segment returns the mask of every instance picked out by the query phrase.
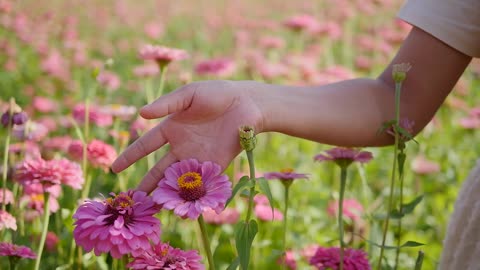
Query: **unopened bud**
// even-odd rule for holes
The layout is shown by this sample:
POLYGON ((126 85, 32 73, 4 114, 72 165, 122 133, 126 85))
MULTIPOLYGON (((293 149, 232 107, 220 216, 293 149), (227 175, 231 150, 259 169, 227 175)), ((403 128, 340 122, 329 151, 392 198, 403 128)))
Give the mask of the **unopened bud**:
POLYGON ((392 70, 392 75, 393 79, 396 83, 400 83, 404 81, 406 77, 406 73, 411 69, 411 65, 408 63, 402 63, 400 64, 394 64, 392 70))
POLYGON ((250 126, 241 126, 239 129, 239 133, 240 143, 243 149, 247 151, 251 151, 255 148, 256 144, 256 139, 255 135, 254 128, 250 126))
POLYGON ((21 107, 17 105, 13 99, 11 99, 9 107, 9 109, 3 113, 1 117, 0 122, 2 126, 6 127, 10 125, 22 125, 26 123, 28 119, 28 118, 27 114, 23 111, 22 111, 21 107))

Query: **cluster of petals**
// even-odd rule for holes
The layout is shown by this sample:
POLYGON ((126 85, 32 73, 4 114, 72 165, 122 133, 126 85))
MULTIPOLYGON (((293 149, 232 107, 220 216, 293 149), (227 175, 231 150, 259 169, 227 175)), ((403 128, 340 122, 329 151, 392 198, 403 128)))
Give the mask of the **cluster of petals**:
POLYGON ((295 31, 310 30, 311 30, 317 27, 319 23, 317 19, 310 15, 306 14, 302 14, 298 15, 295 15, 289 18, 283 23, 285 27, 286 27, 295 31))
POLYGON ((185 251, 171 246, 167 243, 159 243, 149 250, 133 258, 133 260, 126 266, 132 269, 154 269, 177 270, 204 270, 205 266, 201 262, 201 257, 198 252, 199 251, 193 250, 185 251))
POLYGON ((195 66, 195 72, 200 75, 211 75, 219 77, 226 77, 230 76, 235 72, 236 66, 233 60, 225 58, 215 59, 207 60, 200 62, 195 66))
MULTIPOLYGON (((88 117, 89 123, 93 124, 100 127, 107 127, 112 125, 113 121, 113 120, 112 116, 103 112, 97 107, 91 104, 88 108, 88 117)), ((86 110, 85 104, 78 104, 74 106, 72 114, 74 119, 78 122, 80 123, 84 123, 85 122, 86 110)))
POLYGON ((188 53, 184 50, 155 45, 144 45, 139 51, 139 57, 144 60, 151 60, 155 61, 161 65, 167 64, 174 61, 182 60, 188 58, 188 53))
MULTIPOLYGON (((117 156, 116 151, 114 147, 100 140, 95 139, 88 143, 86 148, 87 152, 87 159, 93 167, 100 168, 107 171, 117 156)), ((68 148, 68 152, 71 157, 77 160, 82 160, 83 156, 83 143, 78 140, 73 140, 68 148)))
MULTIPOLYGON (((347 217, 354 221, 359 220, 361 217, 364 211, 363 207, 357 200, 353 199, 345 199, 343 202, 343 216, 347 217)), ((336 217, 337 215, 339 203, 338 201, 333 201, 328 204, 327 211, 328 214, 333 217, 336 217)))
POLYGON ((11 229, 15 231, 17 230, 17 226, 15 217, 10 214, 10 213, 6 211, 0 210, 0 231, 1 231, 5 229, 11 229))
MULTIPOLYGON (((310 259, 309 263, 317 269, 320 270, 325 270, 329 269, 336 270, 340 269, 340 248, 336 247, 324 248, 326 247, 319 247, 316 251, 315 255, 310 259)), ((348 248, 344 250, 343 269, 348 270, 370 270, 371 268, 368 260, 367 255, 364 251, 356 249, 348 248)))
POLYGON ((158 244, 160 240, 161 229, 160 226, 160 220, 154 216, 160 209, 146 193, 141 191, 129 191, 127 192, 122 192, 117 195, 111 193, 112 197, 106 199, 102 201, 88 200, 79 207, 73 216, 75 220, 75 227, 73 232, 76 243, 81 246, 88 252, 93 250, 97 256, 101 254, 110 252, 111 256, 115 258, 120 258, 127 253, 133 256, 138 256, 151 249, 151 243, 158 244))
POLYGON ((234 208, 225 208, 221 213, 217 214, 214 210, 210 209, 203 212, 203 217, 206 223, 218 225, 227 224, 235 224, 239 221, 240 214, 238 210, 234 208))
POLYGON ((175 214, 183 218, 197 219, 205 210, 213 209, 217 213, 222 212, 226 202, 231 195, 232 191, 231 186, 232 185, 227 176, 221 174, 222 171, 220 165, 207 161, 202 163, 195 159, 186 159, 173 164, 165 170, 164 177, 159 183, 157 188, 153 193, 153 200, 164 208, 170 210, 174 210, 175 214))
POLYGON ((32 105, 34 108, 36 110, 42 113, 49 113, 53 112, 58 109, 58 103, 55 101, 51 99, 45 97, 39 96, 35 96, 32 101, 32 105))
POLYGON ((324 152, 324 154, 318 154, 313 158, 317 161, 331 161, 338 162, 353 162, 366 163, 370 161, 373 157, 372 153, 367 151, 360 151, 356 149, 339 147, 335 147, 324 152))
POLYGON ((254 208, 254 212, 257 218, 262 221, 282 221, 284 217, 282 212, 279 210, 273 207, 273 211, 266 196, 261 194, 259 194, 254 197, 255 206, 254 208))
POLYGON ((21 258, 35 259, 37 257, 36 255, 29 247, 17 245, 11 243, 5 242, 1 242, 0 245, 0 256, 16 257, 21 258))
POLYGON ((429 160, 424 156, 422 155, 418 155, 413 159, 411 163, 411 170, 417 174, 423 175, 432 174, 440 172, 440 165, 436 162, 429 160))
POLYGON ((101 107, 101 111, 114 117, 117 117, 123 120, 128 120, 136 114, 137 110, 135 106, 130 106, 118 104, 111 104, 101 107))
POLYGON ((308 179, 309 175, 304 173, 297 173, 290 169, 286 169, 279 172, 268 172, 264 174, 264 178, 267 179, 271 180, 272 179, 287 180, 287 181, 291 180, 300 179, 308 179))
POLYGON ((12 130, 12 135, 18 139, 21 140, 25 140, 40 141, 47 137, 49 130, 46 126, 40 123, 32 121, 30 121, 22 125, 15 125, 12 130))
POLYGON ((10 204, 14 202, 14 196, 12 191, 8 189, 1 189, 0 187, 0 205, 3 204, 8 205, 6 204, 10 204))
POLYGON ((46 191, 51 187, 57 185, 61 185, 61 184, 69 186, 75 189, 81 189, 84 182, 83 174, 79 164, 63 158, 60 159, 44 160, 40 157, 36 159, 27 159, 17 165, 15 177, 22 185, 26 186, 38 183, 42 184, 46 191))
POLYGON ((118 75, 110 71, 104 70, 98 74, 97 79, 96 77, 97 82, 108 90, 112 91, 116 90, 120 87, 121 83, 120 79, 118 75))
POLYGON ((295 257, 295 253, 291 250, 287 250, 283 256, 282 256, 278 259, 277 263, 281 265, 285 265, 287 269, 292 270, 296 270, 297 268, 297 262, 295 257))

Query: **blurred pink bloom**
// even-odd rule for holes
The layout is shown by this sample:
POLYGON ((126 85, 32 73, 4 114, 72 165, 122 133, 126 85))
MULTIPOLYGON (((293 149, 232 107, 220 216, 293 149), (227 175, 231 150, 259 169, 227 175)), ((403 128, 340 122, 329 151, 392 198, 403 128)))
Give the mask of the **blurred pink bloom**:
POLYGON ((55 78, 66 81, 69 79, 70 75, 68 66, 63 57, 58 50, 52 50, 48 55, 48 56, 41 61, 41 67, 44 72, 55 78))
POLYGON ((146 63, 146 64, 139 66, 135 67, 133 71, 134 74, 138 77, 152 77, 156 76, 159 72, 159 66, 151 63, 146 63))
POLYGON ((64 158, 46 161, 41 158, 36 159, 28 159, 17 165, 15 177, 23 186, 37 183, 41 183, 46 191, 48 191, 50 187, 62 184, 70 186, 75 189, 80 189, 84 182, 82 171, 79 165, 64 158))
POLYGON ((266 205, 267 205, 268 207, 269 203, 267 196, 262 194, 258 194, 254 196, 254 200, 255 204, 266 205))
POLYGON ((71 144, 73 139, 69 136, 59 136, 55 137, 52 137, 48 138, 43 141, 43 146, 46 150, 57 151, 67 152, 70 144, 71 144))
POLYGON ((411 164, 411 168, 415 173, 423 175, 436 173, 440 172, 440 166, 437 162, 431 161, 427 159, 423 156, 422 155, 418 155, 412 160, 411 164))
POLYGON ((220 59, 216 59, 206 60, 199 63, 195 66, 195 72, 200 75, 209 75, 221 77, 226 77, 230 76, 234 73, 236 68, 235 64, 232 60, 224 58, 220 59))
POLYGON ((157 62, 161 66, 166 65, 173 61, 182 60, 188 58, 188 54, 185 50, 171 48, 160 46, 146 45, 139 50, 139 57, 144 60, 153 60, 157 62))
POLYGON ((82 141, 78 140, 72 140, 69 146, 68 147, 67 151, 70 157, 78 161, 82 160, 83 156, 83 145, 82 141))
MULTIPOLYGON (((329 269, 334 270, 338 270, 340 265, 340 248, 336 247, 327 248, 319 247, 316 252, 314 256, 310 259, 309 263, 313 266, 320 270, 325 270, 329 269)), ((346 248, 344 256, 343 269, 348 270, 371 270, 367 255, 364 251, 350 248, 346 248)))
POLYGON ((0 256, 5 256, 23 258, 31 259, 35 259, 36 257, 35 253, 29 248, 25 246, 20 246, 10 243, 3 242, 1 243, 0 244, 0 256))
MULTIPOLYGON (((354 199, 345 199, 343 202, 343 216, 350 218, 352 221, 356 221, 360 219, 363 214, 364 210, 363 206, 356 200, 354 199)), ((328 204, 327 211, 328 214, 333 217, 337 217, 338 213, 339 202, 337 201, 333 201, 328 204)))
POLYGON ((123 255, 130 254, 135 257, 144 254, 146 250, 151 250, 151 242, 155 244, 159 243, 161 234, 160 221, 154 216, 160 209, 145 192, 137 191, 120 192, 118 195, 111 193, 111 197, 106 199, 102 202, 92 200, 88 200, 78 208, 73 217, 75 219, 74 238, 77 244, 82 247, 88 252, 94 250, 95 255, 99 256, 102 253, 110 253, 113 258, 121 258, 123 255))
POLYGON ((201 163, 195 159, 187 159, 172 164, 165 170, 164 177, 158 184, 158 187, 153 192, 152 196, 154 201, 166 209, 173 210, 175 214, 183 218, 197 219, 203 212, 209 209, 213 209, 217 213, 221 213, 224 209, 225 204, 232 192, 231 183, 226 175, 221 174, 222 171, 220 165, 208 161, 201 163))
POLYGON ((203 216, 205 220, 206 223, 218 225, 227 224, 236 224, 239 219, 240 215, 240 214, 237 209, 231 208, 226 208, 219 214, 218 214, 212 209, 207 210, 203 212, 203 216))
POLYGON ((369 58, 365 56, 359 56, 355 58, 355 67, 358 69, 368 71, 373 67, 373 61, 369 58))
POLYGON ((32 102, 32 105, 34 108, 36 110, 43 113, 49 113, 58 110, 58 105, 57 101, 45 97, 39 96, 35 96, 32 102))
POLYGON ((10 1, 6 0, 0 0, 0 13, 10 13, 12 9, 12 3, 10 1))
POLYGON ((308 262, 313 257, 320 246, 316 244, 310 244, 306 246, 301 250, 301 254, 308 262))
MULTIPOLYGON (((114 147, 100 140, 95 139, 90 142, 86 147, 87 151, 87 159, 93 167, 104 169, 102 170, 107 171, 117 156, 116 149, 115 151, 114 147)), ((68 152, 71 157, 76 160, 83 160, 83 143, 78 140, 73 140, 68 148, 68 152)))
POLYGON ((116 90, 120 87, 121 83, 120 79, 118 75, 110 71, 105 70, 100 72, 96 79, 98 83, 107 89, 107 90, 112 91, 116 90))
POLYGON ((5 211, 1 210, 0 211, 0 231, 2 231, 5 229, 11 229, 15 231, 17 230, 16 218, 9 213, 5 211))
MULTIPOLYGON (((89 111, 88 115, 90 124, 96 125, 100 127, 104 127, 111 126, 113 122, 113 119, 111 115, 103 113, 98 107, 91 105, 89 107, 89 111)), ((85 119, 85 104, 81 103, 82 104, 77 104, 73 109, 73 116, 76 121, 82 124, 84 123, 85 119)))
POLYGON ((331 21, 327 21, 327 22, 320 24, 318 24, 312 28, 311 29, 312 32, 316 35, 326 35, 329 39, 333 40, 337 40, 340 39, 343 33, 341 26, 336 22, 331 21))
POLYGON ((290 250, 287 250, 283 256, 278 259, 277 264, 282 265, 286 264, 287 269, 294 270, 298 269, 297 268, 297 263, 296 261, 294 252, 290 250))
POLYGON ((0 205, 3 204, 12 204, 14 201, 14 197, 13 192, 6 188, 5 189, 1 188, 0 189, 0 205))
POLYGON ((264 48, 267 49, 276 49, 283 48, 285 45, 285 40, 279 37, 271 36, 263 36, 259 41, 259 45, 264 48))
MULTIPOLYGON (((27 209, 30 210, 34 210, 35 214, 31 213, 32 215, 29 217, 33 219, 32 220, 37 217, 38 217, 44 213, 45 209, 45 200, 44 193, 31 193, 33 194, 24 195, 20 198, 21 204, 25 204, 27 209)), ((49 196, 49 212, 52 213, 56 213, 59 209, 60 208, 59 203, 57 197, 53 196, 49 196)), ((56 187, 55 190, 57 190, 56 187)))
POLYGON ((47 136, 49 131, 47 127, 37 122, 30 121, 23 125, 15 125, 12 130, 12 135, 16 138, 20 140, 26 140, 37 141, 37 142, 42 140, 47 136))
POLYGON ((281 211, 275 208, 273 210, 273 214, 272 212, 272 208, 267 204, 256 204, 254 208, 254 212, 256 216, 259 220, 266 221, 282 221, 283 219, 283 215, 281 211))
POLYGON ((47 233, 45 245, 46 249, 51 252, 55 251, 60 240, 59 237, 53 232, 51 231, 47 232, 47 233))
POLYGON ((6 71, 13 72, 17 70, 17 64, 16 60, 12 58, 8 58, 5 62, 3 67, 6 71))
POLYGON ((137 111, 136 107, 117 104, 110 104, 100 108, 100 110, 104 113, 112 116, 113 117, 117 117, 123 120, 128 120, 133 117, 136 113, 137 111))
POLYGON ((373 157, 371 152, 365 151, 361 151, 350 148, 336 147, 325 151, 325 154, 321 154, 314 156, 314 160, 322 162, 323 161, 332 161, 336 163, 340 166, 348 166, 353 162, 366 163, 370 161, 373 157))
POLYGON ((289 18, 283 23, 286 27, 290 29, 295 31, 299 31, 310 30, 315 28, 318 27, 318 23, 317 19, 310 15, 304 14, 300 14, 302 15, 296 15, 289 18))
POLYGON ((30 141, 24 141, 26 142, 11 144, 10 146, 9 153, 19 155, 23 154, 24 159, 36 159, 41 157, 40 149, 36 142, 30 141))
POLYGON ((463 128, 470 129, 476 129, 480 128, 480 118, 470 116, 468 117, 467 117, 460 119, 459 123, 463 128))
POLYGON ((134 256, 133 260, 126 266, 132 269, 160 269, 193 270, 204 270, 205 266, 201 262, 202 259, 197 250, 192 250, 186 251, 173 247, 166 243, 159 243, 149 250, 137 256, 134 256))
MULTIPOLYGON (((33 183, 31 184, 26 186, 25 185, 23 190, 24 194, 29 195, 43 194, 44 190, 42 184, 40 183, 33 183)), ((50 197, 54 197, 57 198, 60 196, 62 189, 60 185, 56 185, 54 186, 53 186, 49 189, 50 197)))
POLYGON ((301 179, 308 179, 308 174, 294 172, 293 169, 285 169, 278 172, 270 172, 264 173, 264 178, 270 180, 274 179, 290 181, 290 180, 301 179))
POLYGON ((281 63, 271 63, 264 61, 262 61, 256 65, 256 68, 262 77, 268 80, 272 80, 276 78, 283 77, 287 76, 291 71, 285 64, 281 63))
POLYGON ((160 36, 164 31, 163 25, 157 22, 151 22, 146 24, 145 23, 144 30, 145 33, 149 38, 154 39, 158 39, 160 36))

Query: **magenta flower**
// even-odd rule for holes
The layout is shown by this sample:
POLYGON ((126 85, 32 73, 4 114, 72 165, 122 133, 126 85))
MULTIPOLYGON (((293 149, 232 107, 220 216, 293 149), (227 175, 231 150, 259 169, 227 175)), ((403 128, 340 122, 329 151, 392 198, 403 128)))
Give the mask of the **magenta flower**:
POLYGON ((201 163, 195 159, 186 159, 173 164, 165 170, 165 176, 159 183, 157 188, 152 195, 154 201, 161 205, 166 209, 173 210, 175 214, 183 218, 197 219, 205 210, 212 209, 219 213, 223 211, 226 201, 232 194, 231 183, 226 175, 221 175, 221 168, 219 165, 209 161, 201 163))
MULTIPOLYGON (((345 199, 343 202, 343 216, 345 216, 349 218, 354 221, 359 220, 362 214, 363 214, 364 210, 363 206, 356 200, 354 199, 345 199)), ((337 201, 332 201, 332 202, 328 204, 327 211, 327 213, 334 217, 338 215, 337 214, 339 206, 339 202, 337 201)))
POLYGON ((168 64, 173 61, 182 60, 188 58, 188 53, 184 50, 165 47, 163 46, 146 45, 139 50, 139 57, 144 60, 151 60, 156 61, 159 66, 163 66, 168 64))
POLYGON ((149 269, 182 270, 204 270, 205 266, 201 262, 201 258, 196 250, 192 250, 186 251, 173 247, 166 243, 159 243, 149 250, 139 255, 134 257, 132 261, 126 266, 133 269, 149 269))
POLYGON ((70 186, 75 189, 80 189, 84 182, 82 171, 79 165, 64 158, 60 159, 55 159, 46 161, 41 158, 36 159, 28 159, 19 164, 16 169, 16 178, 23 186, 39 183, 43 185, 45 191, 49 191, 48 189, 56 185, 60 185, 62 184, 70 186))
POLYGON ((15 231, 17 230, 16 218, 9 213, 5 211, 1 210, 0 211, 0 231, 4 230, 5 229, 11 229, 15 231))
MULTIPOLYGON (((329 269, 334 270, 338 270, 340 265, 340 248, 336 247, 327 248, 319 247, 316 252, 314 256, 310 260, 309 264, 313 266, 320 270, 325 270, 329 269)), ((368 260, 367 255, 363 250, 352 249, 348 248, 350 249, 345 249, 343 269, 348 270, 370 270, 371 268, 368 260)))
POLYGON ((336 147, 325 151, 325 154, 320 154, 315 156, 314 159, 317 161, 333 161, 342 167, 346 167, 353 162, 366 163, 370 161, 373 157, 371 152, 364 151, 360 151, 355 149, 339 147, 336 147))
POLYGON ((4 242, 0 243, 0 256, 16 257, 21 258, 35 259, 36 258, 36 254, 28 247, 24 246, 20 246, 10 243, 9 243, 4 242))
POLYGON ((199 63, 195 66, 195 72, 200 75, 211 75, 221 77, 226 77, 230 76, 235 72, 235 68, 236 68, 235 64, 232 60, 223 58, 224 59, 216 59, 206 60, 199 63))
POLYGON ((227 224, 236 224, 239 219, 240 215, 240 214, 237 209, 233 208, 226 208, 219 214, 218 214, 212 209, 206 210, 203 214, 204 219, 206 223, 218 225, 227 224))
POLYGON ((132 254, 132 256, 138 256, 146 251, 151 249, 150 241, 155 244, 159 243, 161 234, 160 221, 154 216, 160 209, 145 192, 137 191, 129 191, 116 194, 112 193, 113 198, 107 198, 103 202, 91 200, 88 200, 78 208, 76 212, 73 216, 75 220, 74 238, 77 244, 82 247, 89 253, 92 249, 97 256, 103 253, 110 252, 111 256, 115 258, 120 258, 126 254, 132 254))
POLYGON ((278 179, 282 181, 283 182, 291 182, 296 179, 308 179, 308 174, 300 173, 295 173, 292 169, 288 168, 290 169, 284 169, 279 172, 269 172, 264 174, 264 178, 269 180, 274 179, 278 179))

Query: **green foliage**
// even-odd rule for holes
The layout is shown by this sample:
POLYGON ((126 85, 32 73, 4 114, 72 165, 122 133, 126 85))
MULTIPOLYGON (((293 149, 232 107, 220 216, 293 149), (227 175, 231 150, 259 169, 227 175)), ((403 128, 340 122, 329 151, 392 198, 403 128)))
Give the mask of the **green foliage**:
POLYGON ((236 226, 235 233, 235 242, 239 258, 240 265, 242 270, 248 270, 250 258, 252 243, 258 231, 258 226, 256 221, 252 219, 248 222, 241 222, 236 226))

